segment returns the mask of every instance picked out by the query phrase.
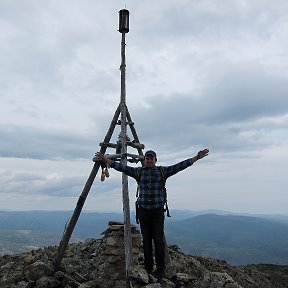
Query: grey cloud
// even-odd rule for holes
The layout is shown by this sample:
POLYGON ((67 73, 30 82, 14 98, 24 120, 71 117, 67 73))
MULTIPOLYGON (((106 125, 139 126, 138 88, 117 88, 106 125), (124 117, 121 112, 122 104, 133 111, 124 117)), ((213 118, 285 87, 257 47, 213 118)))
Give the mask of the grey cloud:
POLYGON ((0 193, 13 193, 29 195, 35 195, 40 194, 44 195, 53 196, 63 197, 80 195, 80 189, 84 182, 84 177, 75 177, 49 178, 45 176, 36 174, 28 173, 19 173, 15 174, 9 171, 8 171, 0 175, 1 191, 0 193))
MULTIPOLYGON (((138 42, 143 43, 148 39, 142 36, 149 33, 149 43, 150 47, 158 47, 172 41, 177 41, 181 38, 199 41, 199 36, 202 41, 211 40, 218 41, 225 38, 227 42, 227 37, 232 40, 235 37, 245 39, 252 33, 255 37, 264 38, 271 37, 279 25, 281 25, 281 21, 273 21, 277 18, 286 17, 280 12, 288 6, 286 1, 280 0, 276 6, 274 1, 267 1, 264 6, 262 1, 254 1, 248 3, 236 1, 205 1, 185 1, 178 5, 173 2, 168 3, 166 2, 164 6, 157 3, 152 4, 147 2, 139 4, 135 13, 131 15, 132 31, 135 30, 139 36, 138 42), (157 14, 157 17, 150 17, 151 13, 157 14), (147 12, 145 13, 136 13, 140 10, 147 12), (163 36, 159 40, 159 33, 163 36), (269 7, 269 13, 267 13, 267 7, 269 7)), ((217 41, 213 44, 217 47, 217 41)))
POLYGON ((35 181, 40 181, 44 180, 44 177, 39 175, 33 174, 23 173, 15 175, 12 171, 6 171, 2 173, 1 172, 0 177, 2 186, 2 192, 4 192, 6 191, 3 191, 3 187, 7 184, 11 182, 13 183, 18 182, 22 183, 24 182, 35 181))
POLYGON ((248 67, 247 68, 227 71, 226 75, 220 79, 216 77, 216 81, 214 80, 212 85, 207 87, 203 101, 203 109, 208 123, 219 123, 242 121, 249 121, 264 117, 273 117, 286 114, 287 110, 288 100, 286 96, 288 91, 285 77, 265 71, 259 67, 248 67))
POLYGON ((0 143, 0 153, 1 157, 10 157, 23 158, 59 160, 62 159, 72 159, 89 158, 93 157, 93 146, 97 147, 98 143, 93 143, 93 138, 86 135, 69 134, 64 131, 58 131, 43 129, 22 126, 8 125, 0 125, 0 132, 1 136, 0 143))
POLYGON ((135 123, 140 123, 144 138, 152 141, 154 145, 161 143, 170 149, 184 148, 190 145, 196 146, 203 145, 213 146, 218 151, 225 149, 230 151, 243 150, 254 150, 275 145, 273 137, 273 131, 286 129, 281 124, 267 125, 267 123, 258 121, 265 118, 281 117, 287 113, 288 101, 287 97, 288 91, 285 78, 253 66, 249 66, 236 69, 229 69, 219 77, 215 73, 215 78, 203 90, 200 98, 195 95, 189 95, 173 94, 168 96, 159 95, 146 99, 149 106, 135 112, 135 123))
POLYGON ((37 186, 33 189, 35 194, 38 193, 51 196, 63 197, 72 196, 80 196, 83 187, 85 183, 85 178, 83 177, 77 177, 73 176, 75 177, 66 177, 62 179, 57 179, 44 182, 41 186, 37 186))
MULTIPOLYGON (((61 197, 75 197, 80 196, 89 175, 85 176, 54 176, 44 175, 32 173, 17 173, 10 171, 6 171, 0 175, 0 180, 1 188, 0 193, 13 193, 27 195, 43 195, 61 197)), ((121 190, 119 179, 112 177, 108 179, 104 182, 100 182, 100 171, 96 176, 95 180, 90 192, 91 193, 103 194, 108 193, 118 188, 121 190)))
MULTIPOLYGON (((69 10, 66 2, 49 1, 36 6, 33 1, 22 2, 17 0, 12 6, 9 2, 1 5, 1 19, 5 24, 0 39, 1 47, 1 64, 0 68, 2 93, 12 95, 17 99, 21 98, 35 99, 59 98, 65 94, 71 97, 83 97, 92 96, 91 90, 98 95, 109 92, 117 92, 114 84, 115 78, 113 72, 103 68, 102 59, 107 59, 106 64, 113 63, 112 56, 118 48, 105 42, 101 45, 106 33, 98 33, 103 30, 103 25, 109 25, 105 22, 101 23, 103 14, 107 15, 106 9, 99 16, 97 5, 85 6, 73 1, 69 2, 69 10), (107 46, 106 50, 111 50, 111 53, 103 55, 102 46, 107 46), (90 18, 98 15, 97 19, 91 23, 90 18)), ((111 35, 118 33, 111 30, 111 35)))

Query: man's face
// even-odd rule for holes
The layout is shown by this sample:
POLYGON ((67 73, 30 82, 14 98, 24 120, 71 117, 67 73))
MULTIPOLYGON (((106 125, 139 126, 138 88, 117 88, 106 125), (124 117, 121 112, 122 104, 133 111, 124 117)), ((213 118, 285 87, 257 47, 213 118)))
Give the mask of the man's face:
POLYGON ((156 162, 156 161, 155 157, 151 155, 146 155, 148 156, 145 156, 144 162, 145 166, 150 167, 151 167, 155 166, 156 162))

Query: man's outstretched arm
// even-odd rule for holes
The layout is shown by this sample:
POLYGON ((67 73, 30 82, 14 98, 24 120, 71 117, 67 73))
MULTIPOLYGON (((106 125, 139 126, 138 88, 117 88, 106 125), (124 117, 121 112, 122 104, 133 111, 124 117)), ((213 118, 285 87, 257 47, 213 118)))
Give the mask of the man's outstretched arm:
POLYGON ((187 168, 192 165, 197 161, 209 155, 209 150, 207 149, 203 149, 205 150, 201 150, 193 157, 170 166, 167 166, 165 167, 166 175, 167 178, 174 175, 179 172, 187 168))

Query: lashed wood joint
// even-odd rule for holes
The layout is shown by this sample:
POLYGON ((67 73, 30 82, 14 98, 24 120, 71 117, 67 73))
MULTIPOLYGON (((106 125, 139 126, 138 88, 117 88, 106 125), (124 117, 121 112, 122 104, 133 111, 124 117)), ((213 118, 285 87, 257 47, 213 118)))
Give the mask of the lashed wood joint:
MULTIPOLYGON (((139 149, 144 149, 145 147, 145 145, 140 143, 136 143, 132 141, 126 141, 127 146, 128 146, 139 149)), ((116 148, 114 149, 118 148, 119 144, 115 143, 108 143, 103 142, 99 143, 99 146, 103 147, 116 148)))

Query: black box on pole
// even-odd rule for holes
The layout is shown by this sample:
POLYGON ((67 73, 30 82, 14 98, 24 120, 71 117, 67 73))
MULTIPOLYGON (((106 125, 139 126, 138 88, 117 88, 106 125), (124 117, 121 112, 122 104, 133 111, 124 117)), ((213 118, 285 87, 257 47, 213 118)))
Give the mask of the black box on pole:
POLYGON ((127 9, 123 9, 119 11, 119 30, 117 30, 121 33, 128 33, 129 31, 129 11, 127 9))

